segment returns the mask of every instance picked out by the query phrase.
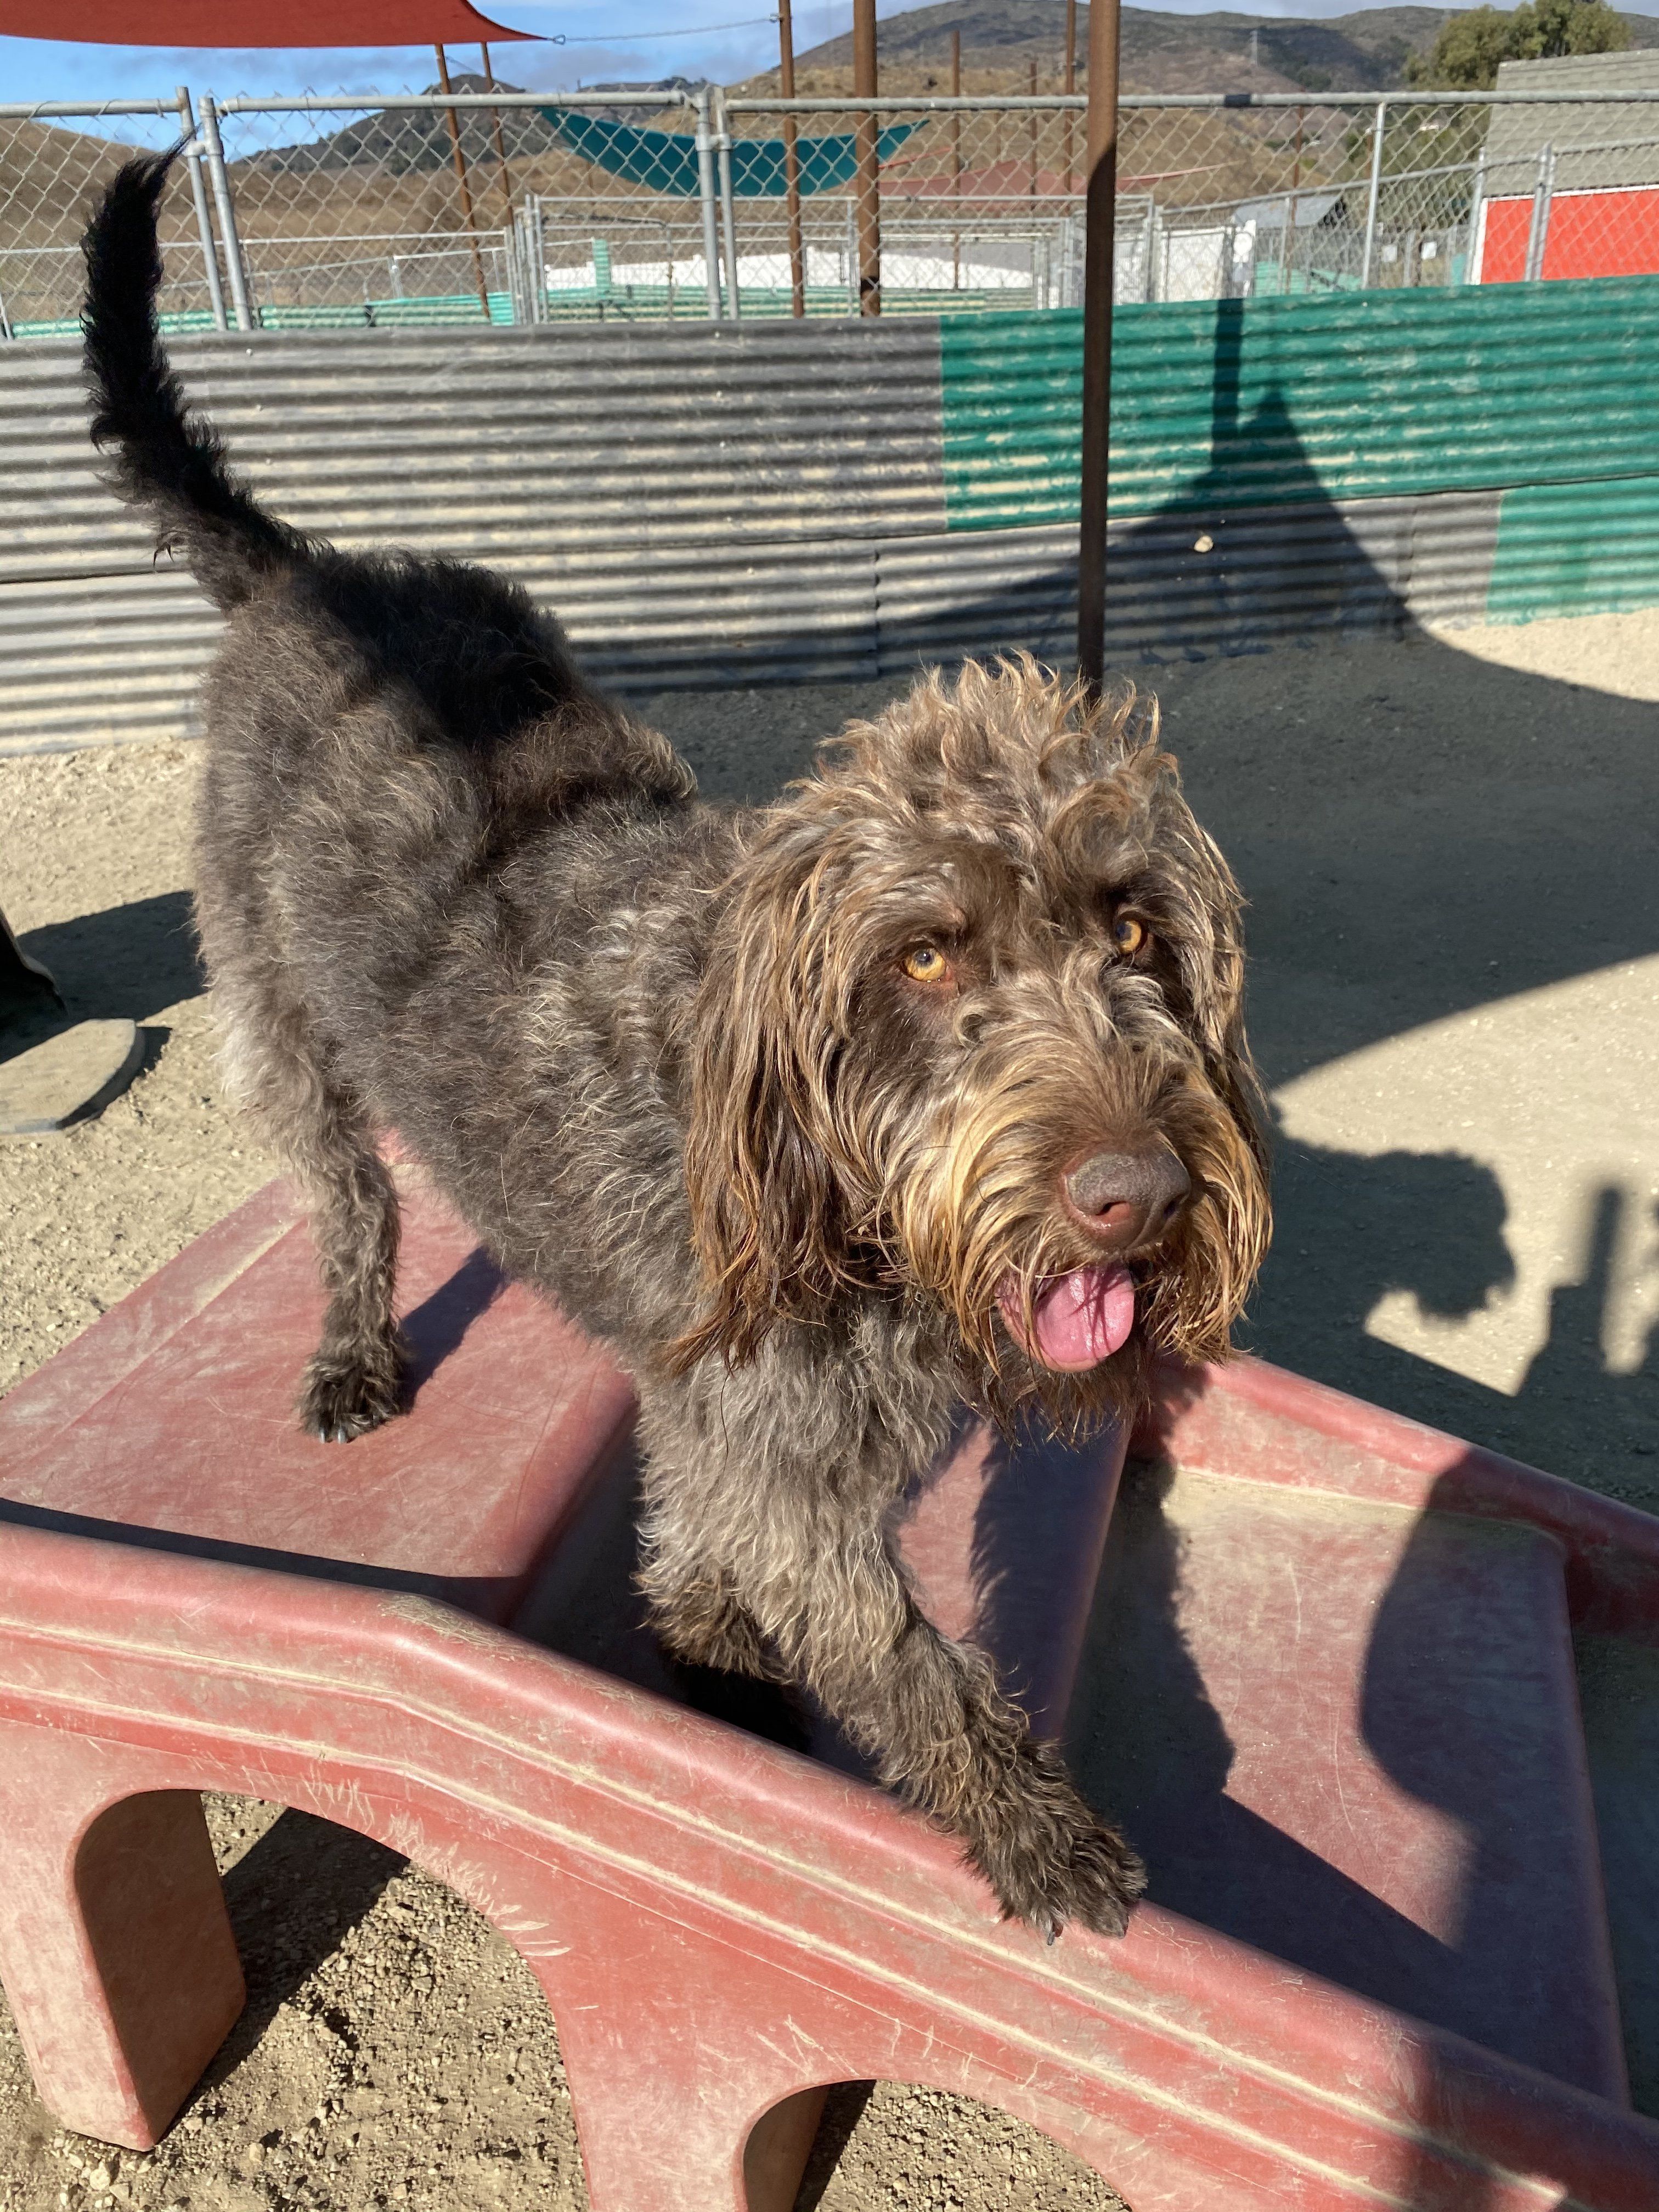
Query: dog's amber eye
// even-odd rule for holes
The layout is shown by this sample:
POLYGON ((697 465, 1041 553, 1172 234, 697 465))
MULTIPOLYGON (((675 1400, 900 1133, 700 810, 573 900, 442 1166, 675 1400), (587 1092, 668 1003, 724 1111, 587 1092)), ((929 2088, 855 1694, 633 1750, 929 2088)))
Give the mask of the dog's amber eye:
POLYGON ((951 974, 950 963, 937 946, 925 944, 915 947, 904 956, 902 963, 904 973, 912 980, 923 984, 939 984, 949 981, 951 974))
POLYGON ((1148 941, 1149 933, 1145 924, 1133 915, 1124 914, 1117 916, 1113 922, 1110 933, 1115 948, 1126 956, 1133 957, 1142 950, 1148 941))

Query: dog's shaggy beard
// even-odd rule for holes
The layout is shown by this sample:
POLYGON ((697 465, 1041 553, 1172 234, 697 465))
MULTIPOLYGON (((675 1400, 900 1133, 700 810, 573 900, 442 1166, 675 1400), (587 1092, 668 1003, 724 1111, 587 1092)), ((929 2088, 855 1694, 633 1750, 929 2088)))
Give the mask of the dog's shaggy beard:
MULTIPOLYGON (((1029 986, 978 1040, 949 1097, 927 1112, 908 1100, 874 1116, 869 1150, 881 1170, 858 1224, 860 1238, 885 1254, 890 1278, 938 1300, 951 1314, 975 1392, 1000 1419, 1035 1404, 1060 1432, 1074 1433, 1133 1407, 1142 1393, 1146 1356, 1164 1350, 1198 1362, 1221 1358, 1268 1241, 1269 1218, 1265 1176, 1250 1135, 1207 1080, 1196 1051, 1164 1018, 1146 1014, 1128 1036, 1105 1036, 1098 1002, 1073 978, 1048 990, 1029 986), (1102 1263, 1102 1254, 1055 1208, 1054 1193, 1068 1158, 1107 1132, 1132 1146, 1163 1143, 1179 1158, 1191 1182, 1190 1197, 1167 1232, 1127 1263, 1135 1285, 1135 1327, 1121 1350, 1085 1371, 1058 1372, 1035 1357, 1036 1298, 1054 1279, 1102 1263), (1006 1323, 1010 1302, 1023 1317, 1018 1338, 1006 1323)), ((971 1032, 978 1018, 970 1005, 961 1022, 971 1032)))

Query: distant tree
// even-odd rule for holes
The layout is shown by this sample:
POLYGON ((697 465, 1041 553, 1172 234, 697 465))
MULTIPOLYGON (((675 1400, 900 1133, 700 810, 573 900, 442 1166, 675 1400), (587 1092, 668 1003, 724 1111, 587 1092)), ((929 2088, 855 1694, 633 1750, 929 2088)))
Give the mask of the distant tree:
POLYGON ((1603 0, 1526 0, 1508 15, 1486 4, 1452 15, 1443 27, 1428 57, 1413 56, 1407 65, 1407 82, 1419 88, 1475 90, 1492 89, 1499 66, 1504 61, 1616 52, 1629 48, 1632 37, 1627 23, 1603 0))

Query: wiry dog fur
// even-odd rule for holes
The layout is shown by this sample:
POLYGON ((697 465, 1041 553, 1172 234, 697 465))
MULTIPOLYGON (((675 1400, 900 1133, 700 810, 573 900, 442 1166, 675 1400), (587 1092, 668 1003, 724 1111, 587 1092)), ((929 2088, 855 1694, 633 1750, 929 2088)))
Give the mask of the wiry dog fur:
POLYGON ((155 208, 166 162, 138 160, 121 172, 89 230, 87 346, 97 441, 112 453, 116 489, 149 511, 229 622, 204 702, 210 745, 198 834, 199 925, 236 1087, 309 1191, 329 1304, 300 1416, 321 1437, 352 1438, 397 1412, 402 1353, 394 1313, 398 1206, 376 1136, 392 1127, 495 1255, 610 1345, 638 1384, 646 1458, 643 1580, 663 1638, 684 1659, 809 1686, 900 1793, 953 1829, 1010 1915, 1120 1931, 1144 1878, 1131 1849, 1090 1810, 973 1647, 945 1640, 918 1611, 886 1533, 895 1499, 945 1446, 961 1400, 1076 1425, 1133 1400, 1148 1346, 1222 1356, 1267 1233, 1254 1081, 1242 1027, 1239 900, 1224 864, 1188 809, 1151 717, 1092 705, 1025 660, 927 678, 874 721, 855 725, 784 800, 754 813, 711 810, 666 741, 588 687, 555 624, 518 587, 480 569, 402 555, 347 556, 272 521, 229 475, 211 428, 186 414, 155 335, 155 208), (1107 1249, 1134 1271, 1139 1321, 1127 1345, 1087 1373, 1057 1372, 1030 1351, 1042 1288, 1107 1249), (1157 1182, 1160 1203, 1119 1201, 1106 1187, 1126 1163, 1157 1182))

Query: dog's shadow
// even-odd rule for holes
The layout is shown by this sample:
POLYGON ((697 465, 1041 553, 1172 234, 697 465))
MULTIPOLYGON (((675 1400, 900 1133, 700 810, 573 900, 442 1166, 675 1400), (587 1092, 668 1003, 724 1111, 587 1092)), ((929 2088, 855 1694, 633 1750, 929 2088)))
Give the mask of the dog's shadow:
MULTIPOLYGON (((1344 1982, 1372 1999, 1461 2030, 1472 2027, 1456 1954, 1227 1793, 1235 1750, 1182 1632, 1182 1539, 1165 1511, 1170 1470, 1130 1462, 1113 1518, 1079 1691, 1071 1717, 1070 1750, 1081 1787, 1118 1817, 1149 1862, 1152 1899, 1303 1969, 1344 1982)), ((1455 1154, 1392 1153, 1372 1158, 1282 1142, 1274 1165, 1291 1249, 1280 1272, 1291 1302, 1305 1297, 1358 1331, 1384 1291, 1408 1288, 1437 1315, 1468 1315, 1514 1279, 1501 1190, 1489 1169, 1455 1154), (1325 1269, 1312 1269, 1296 1240, 1326 1234, 1340 1222, 1325 1269)), ((1275 1335, 1294 1334, 1295 1321, 1280 1316, 1275 1335)))
POLYGON ((492 1255, 481 1247, 475 1249, 455 1271, 403 1316, 401 1326, 409 1357, 402 1388, 404 1412, 414 1412, 422 1390, 443 1363, 458 1350, 471 1327, 489 1310, 506 1286, 507 1278, 492 1255))

